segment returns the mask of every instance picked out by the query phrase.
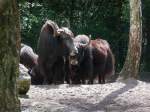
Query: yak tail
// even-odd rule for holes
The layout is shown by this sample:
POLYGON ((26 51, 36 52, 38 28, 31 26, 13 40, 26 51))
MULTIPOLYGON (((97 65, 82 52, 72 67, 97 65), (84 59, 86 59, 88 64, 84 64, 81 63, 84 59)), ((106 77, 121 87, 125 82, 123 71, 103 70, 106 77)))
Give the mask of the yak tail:
POLYGON ((108 53, 105 67, 105 74, 108 75, 114 75, 115 71, 114 67, 115 63, 114 55, 113 54, 110 48, 107 52, 108 53))

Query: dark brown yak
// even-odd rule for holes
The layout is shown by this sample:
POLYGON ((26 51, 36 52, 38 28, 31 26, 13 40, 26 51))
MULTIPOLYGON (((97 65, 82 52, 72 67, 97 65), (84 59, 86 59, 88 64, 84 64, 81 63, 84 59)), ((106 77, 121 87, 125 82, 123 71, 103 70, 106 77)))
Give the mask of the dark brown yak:
POLYGON ((67 28, 63 27, 61 28, 60 29, 56 23, 50 20, 47 20, 44 25, 43 25, 41 30, 39 39, 38 44, 38 54, 39 56, 38 61, 40 74, 42 75, 44 79, 44 83, 48 84, 55 83, 63 83, 65 78, 68 83, 69 83, 69 73, 70 75, 69 68, 69 57, 70 53, 74 53, 73 54, 77 52, 77 50, 74 45, 73 40, 74 36, 72 32, 67 28), (60 71, 62 72, 57 72, 60 71))

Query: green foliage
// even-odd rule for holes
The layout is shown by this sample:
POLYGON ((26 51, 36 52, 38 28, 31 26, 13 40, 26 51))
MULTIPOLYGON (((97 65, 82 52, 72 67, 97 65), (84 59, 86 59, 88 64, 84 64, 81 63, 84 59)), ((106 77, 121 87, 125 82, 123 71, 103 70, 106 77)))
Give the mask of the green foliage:
POLYGON ((42 23, 41 22, 43 18, 41 16, 42 14, 41 13, 43 12, 39 11, 43 8, 42 7, 40 4, 36 3, 35 3, 32 7, 30 3, 26 2, 25 2, 21 4, 19 4, 21 15, 21 30, 22 38, 22 42, 27 43, 34 48, 36 47, 36 43, 38 42, 36 42, 39 35, 40 29, 40 27, 42 23))

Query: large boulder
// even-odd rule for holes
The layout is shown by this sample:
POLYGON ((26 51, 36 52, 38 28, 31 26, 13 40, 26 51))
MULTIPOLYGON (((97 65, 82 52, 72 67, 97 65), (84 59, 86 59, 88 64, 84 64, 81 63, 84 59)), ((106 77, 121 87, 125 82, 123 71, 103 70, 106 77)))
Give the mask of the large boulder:
POLYGON ((20 94, 26 94, 28 91, 30 87, 31 83, 31 78, 29 74, 28 75, 28 70, 24 65, 20 64, 19 65, 19 76, 17 80, 17 85, 19 93, 20 94))

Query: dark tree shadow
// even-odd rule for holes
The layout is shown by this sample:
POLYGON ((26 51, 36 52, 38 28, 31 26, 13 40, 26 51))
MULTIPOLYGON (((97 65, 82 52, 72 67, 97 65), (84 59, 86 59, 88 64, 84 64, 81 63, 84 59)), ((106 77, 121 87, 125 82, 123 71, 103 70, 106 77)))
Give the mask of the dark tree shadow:
MULTIPOLYGON (((115 104, 114 98, 115 99, 120 95, 127 91, 136 87, 138 83, 136 80, 133 80, 133 81, 125 83, 125 86, 121 88, 118 90, 114 91, 105 97, 105 98, 93 107, 97 110, 104 108, 103 109, 106 110, 106 108, 104 107, 106 107, 111 104, 115 104)), ((126 109, 128 107, 125 106, 123 107, 122 108, 122 109, 126 109)), ((138 105, 131 105, 131 107, 135 107, 138 105)))
POLYGON ((127 91, 136 87, 138 83, 139 82, 135 81, 133 82, 129 82, 125 84, 125 86, 119 89, 112 92, 108 95, 101 101, 98 103, 94 104, 91 102, 92 103, 87 102, 87 100, 82 98, 78 98, 64 99, 60 99, 59 102, 64 105, 70 106, 70 108, 78 108, 76 109, 84 111, 83 110, 85 111, 83 112, 91 112, 101 110, 105 112, 105 111, 108 112, 109 112, 108 108, 106 107, 110 106, 114 106, 111 109, 115 112, 119 112, 119 110, 122 110, 122 112, 126 110, 126 109, 133 108, 131 109, 135 108, 135 109, 139 106, 136 104, 130 105, 126 105, 122 106, 115 103, 117 102, 113 101, 120 95, 127 91))

